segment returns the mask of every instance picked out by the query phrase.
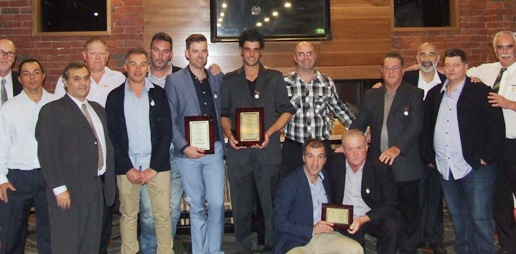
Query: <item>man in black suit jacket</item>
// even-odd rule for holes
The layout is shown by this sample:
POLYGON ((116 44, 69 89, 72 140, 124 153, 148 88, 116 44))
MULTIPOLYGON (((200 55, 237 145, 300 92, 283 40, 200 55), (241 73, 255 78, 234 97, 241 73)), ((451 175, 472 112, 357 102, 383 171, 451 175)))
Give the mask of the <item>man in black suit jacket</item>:
POLYGON ((466 55, 461 49, 450 49, 445 52, 444 68, 447 79, 445 83, 437 86, 430 90, 425 101, 425 113, 424 126, 421 135, 421 151, 422 159, 426 165, 436 168, 442 175, 441 182, 448 210, 451 215, 457 237, 455 247, 456 253, 494 253, 494 232, 492 204, 496 174, 496 162, 504 144, 505 130, 503 114, 501 109, 490 105, 487 98, 491 89, 483 84, 479 83, 473 83, 466 75, 467 66, 466 55))
MULTIPOLYGON (((12 71, 12 66, 15 60, 16 54, 16 49, 15 45, 11 40, 5 39, 0 39, 0 59, 3 61, 0 61, 0 93, 2 93, 3 86, 5 86, 5 94, 1 96, 5 96, 5 100, 9 99, 17 95, 21 92, 23 88, 18 79, 18 73, 12 71)), ((3 97, 0 101, 0 107, 3 103, 3 97)))
MULTIPOLYGON (((420 231, 421 235, 420 240, 420 245, 427 245, 437 254, 443 254, 447 252, 442 245, 444 228, 443 221, 443 199, 440 181, 441 176, 439 172, 433 168, 426 167, 422 178, 420 181, 420 204, 421 214, 420 231)), ((419 46, 416 57, 417 62, 419 66, 419 70, 406 71, 403 76, 403 80, 409 84, 416 86, 424 91, 424 99, 430 89, 439 84, 443 83, 446 79, 445 75, 437 71, 436 68, 440 60, 440 56, 438 52, 437 46, 429 42, 425 42, 419 46)))
POLYGON ((365 246, 364 235, 366 233, 376 236, 378 240, 377 245, 378 253, 396 253, 399 239, 400 226, 396 185, 392 172, 388 167, 380 163, 376 163, 366 160, 367 152, 368 148, 366 138, 362 132, 358 130, 349 130, 342 135, 342 145, 345 156, 340 153, 335 153, 330 167, 331 181, 331 188, 333 196, 332 202, 336 204, 354 205, 353 221, 349 230, 342 230, 341 233, 350 237, 357 241, 363 246, 365 246))
POLYGON ((423 91, 402 81, 403 71, 403 59, 398 53, 389 53, 385 56, 381 70, 385 85, 379 88, 366 91, 360 113, 349 128, 365 131, 370 125, 371 137, 371 145, 369 149, 370 159, 391 165, 395 181, 396 180, 402 218, 400 253, 415 253, 419 240, 419 236, 417 232, 419 225, 419 180, 423 174, 424 166, 420 159, 418 138, 422 127, 424 113, 423 102, 423 91))
POLYGON ((35 134, 38 142, 38 155, 43 173, 47 184, 47 192, 53 253, 98 253, 100 240, 103 209, 103 203, 109 206, 113 204, 116 192, 115 187, 113 150, 107 134, 107 123, 104 109, 99 104, 86 100, 90 83, 90 73, 87 67, 82 63, 71 63, 64 69, 63 78, 68 94, 58 100, 45 105, 40 112, 35 134))

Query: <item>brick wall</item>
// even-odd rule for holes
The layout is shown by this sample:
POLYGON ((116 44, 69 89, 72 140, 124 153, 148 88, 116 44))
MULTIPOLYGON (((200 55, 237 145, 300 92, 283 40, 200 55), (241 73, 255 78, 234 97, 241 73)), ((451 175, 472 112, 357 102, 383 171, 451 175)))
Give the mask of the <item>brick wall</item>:
POLYGON ((432 31, 410 32, 393 32, 392 37, 393 50, 403 55, 404 58, 408 65, 416 63, 415 56, 417 52, 417 47, 423 42, 427 41, 436 43, 440 49, 442 55, 447 48, 457 47, 465 50, 468 56, 468 61, 470 66, 476 66, 482 63, 497 61, 492 49, 492 36, 497 32, 504 29, 516 31, 516 1, 512 0, 458 0, 459 4, 460 28, 455 31, 432 31))
MULTIPOLYGON (((35 58, 39 60, 45 68, 46 76, 45 88, 50 91, 53 91, 57 80, 65 66, 71 61, 82 61, 81 53, 83 49, 83 43, 91 36, 32 36, 32 0, 0 0, 0 38, 4 37, 12 40, 17 45, 17 60, 13 69, 18 70, 18 63, 27 58, 35 58)), ((101 37, 106 40, 110 53, 110 58, 108 66, 113 69, 122 70, 124 53, 130 48, 139 47, 143 46, 144 17, 143 16, 144 11, 143 0, 111 0, 111 27, 112 35, 101 37)))

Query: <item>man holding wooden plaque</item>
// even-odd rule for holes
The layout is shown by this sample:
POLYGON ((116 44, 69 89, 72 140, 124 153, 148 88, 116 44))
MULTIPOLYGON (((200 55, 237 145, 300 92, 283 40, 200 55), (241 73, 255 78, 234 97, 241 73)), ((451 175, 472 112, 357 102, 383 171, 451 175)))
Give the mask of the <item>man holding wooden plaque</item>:
POLYGON ((327 170, 323 170, 326 160, 326 151, 322 140, 312 139, 307 141, 303 149, 303 157, 304 165, 294 170, 282 180, 275 195, 274 206, 275 245, 274 254, 287 253, 291 254, 306 253, 330 253, 339 254, 364 253, 362 247, 355 241, 334 230, 338 227, 344 228, 349 227, 349 219, 352 214, 352 209, 348 206, 336 206, 326 207, 332 199, 332 192, 330 188, 330 178, 327 170))
POLYGON ((365 247, 364 234, 368 233, 377 237, 377 253, 396 253, 400 229, 400 216, 397 208, 398 202, 396 192, 396 184, 394 180, 392 171, 386 166, 379 163, 375 164, 366 160, 368 148, 365 135, 360 130, 349 130, 342 135, 342 147, 344 151, 345 157, 340 153, 335 153, 330 167, 332 196, 334 204, 352 205, 353 209, 351 213, 352 221, 348 228, 339 231, 343 234, 349 236, 365 247))
POLYGON ((203 34, 192 34, 186 40, 185 56, 190 63, 187 67, 167 77, 165 88, 168 97, 172 115, 174 155, 180 171, 182 182, 190 208, 192 247, 192 253, 220 253, 223 239, 224 197, 225 171, 223 153, 224 138, 220 126, 220 87, 222 83, 222 72, 215 76, 205 68, 208 56, 207 39, 203 34), (206 213, 206 201, 208 208, 206 213))
POLYGON ((266 69, 260 64, 260 60, 264 46, 263 36, 253 29, 244 30, 239 39, 239 46, 244 66, 224 76, 224 83, 221 89, 222 100, 221 113, 221 125, 225 134, 229 141, 226 154, 235 228, 236 253, 251 253, 251 216, 257 190, 264 217, 265 231, 265 246, 264 252, 271 251, 273 231, 272 226, 272 195, 277 184, 281 157, 279 130, 289 121, 294 109, 289 100, 281 72, 274 70, 266 69))

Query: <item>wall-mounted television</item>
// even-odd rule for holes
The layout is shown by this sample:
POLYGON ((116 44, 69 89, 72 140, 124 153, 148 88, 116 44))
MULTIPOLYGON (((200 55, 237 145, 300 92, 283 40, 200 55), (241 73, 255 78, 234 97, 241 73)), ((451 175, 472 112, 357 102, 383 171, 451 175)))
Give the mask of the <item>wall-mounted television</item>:
POLYGON ((216 42, 237 41, 240 34, 246 28, 256 28, 263 33, 266 40, 331 40, 332 36, 330 29, 330 0, 211 0, 210 5, 211 41, 216 42))

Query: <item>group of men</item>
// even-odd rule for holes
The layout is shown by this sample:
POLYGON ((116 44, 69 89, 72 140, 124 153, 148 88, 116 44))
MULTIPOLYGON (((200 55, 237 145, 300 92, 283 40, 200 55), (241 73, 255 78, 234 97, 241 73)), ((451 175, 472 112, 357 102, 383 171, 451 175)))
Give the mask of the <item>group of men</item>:
POLYGON ((110 55, 102 38, 93 37, 84 44, 83 63, 72 62, 65 68, 53 95, 42 89, 45 75, 42 64, 30 58, 20 63, 18 74, 11 70, 16 54, 14 43, 6 39, 0 39, 0 76, 1 80, 0 141, 0 224, 2 230, 2 253, 23 253, 29 207, 36 208, 39 253, 106 253, 111 231, 111 210, 118 187, 121 218, 122 253, 173 253, 173 239, 179 217, 183 188, 189 205, 193 253, 222 253, 226 161, 231 195, 237 253, 252 253, 251 228, 253 208, 258 206, 263 217, 266 253, 310 253, 323 249, 335 253, 363 253, 365 232, 376 237, 379 253, 416 253, 419 244, 429 244, 435 253, 447 253, 442 244, 442 189, 455 229, 457 240, 455 247, 458 253, 494 253, 494 217, 502 249, 508 253, 516 252, 512 196, 516 192, 515 132, 510 127, 516 118, 515 34, 507 31, 497 33, 492 42, 499 62, 468 69, 466 54, 461 49, 448 49, 444 55, 444 76, 436 70, 441 57, 433 43, 424 43, 417 49, 418 70, 404 72, 404 59, 397 53, 387 53, 380 68, 384 83, 378 88, 366 91, 359 114, 355 117, 338 97, 333 80, 315 69, 317 55, 314 44, 299 42, 294 49, 295 71, 284 76, 279 72, 262 66, 260 61, 265 45, 264 38, 256 29, 242 31, 238 39, 243 67, 224 75, 216 64, 207 69, 208 43, 202 34, 192 34, 186 40, 185 56, 189 63, 184 70, 171 65, 173 40, 165 33, 154 34, 149 51, 134 48, 126 53, 124 67, 126 75, 106 67, 110 55), (264 121, 264 141, 248 147, 238 144, 236 129, 236 112, 243 108, 262 108, 264 121), (188 143, 185 121, 190 116, 202 116, 214 123, 213 154, 188 143), (347 230, 334 230, 333 224, 322 220, 322 203, 353 205, 353 219, 347 230), (333 124, 330 111, 350 130, 343 134, 342 147, 333 154, 329 139, 333 124), (285 141, 281 147, 279 131, 284 127, 285 141), (141 229, 139 242, 137 236, 138 219, 141 229), (371 143, 367 145, 366 131, 371 143))

